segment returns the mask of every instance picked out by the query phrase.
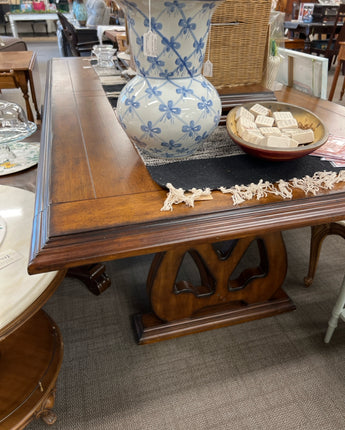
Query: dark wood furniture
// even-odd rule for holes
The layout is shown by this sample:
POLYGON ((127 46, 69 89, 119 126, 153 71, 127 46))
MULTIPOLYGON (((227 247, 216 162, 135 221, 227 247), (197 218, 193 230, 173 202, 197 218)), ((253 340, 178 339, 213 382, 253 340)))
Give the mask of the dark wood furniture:
MULTIPOLYGON (((333 21, 338 9, 338 5, 334 4, 320 4, 316 1, 318 0, 314 0, 309 3, 314 3, 314 6, 312 16, 312 22, 322 22, 333 21)), ((275 10, 285 13, 285 20, 297 20, 299 15, 300 3, 292 0, 278 0, 275 10)))
POLYGON ((303 51, 305 48, 305 40, 303 39, 291 39, 285 38, 284 41, 284 47, 287 49, 298 50, 303 51))
MULTIPOLYGON (((306 53, 310 53, 310 36, 313 36, 313 40, 317 40, 322 41, 322 38, 329 39, 333 31, 334 27, 334 21, 320 22, 313 22, 309 23, 300 21, 284 21, 284 27, 288 32, 287 36, 289 39, 293 39, 297 38, 305 40, 305 45, 304 50, 306 53)), ((342 28, 342 23, 338 23, 336 27, 336 34, 339 34, 342 28)))
POLYGON ((322 55, 329 60, 328 68, 330 69, 333 62, 337 56, 339 49, 339 42, 345 41, 345 28, 344 24, 345 16, 345 4, 340 4, 338 9, 334 22, 332 31, 327 39, 323 40, 314 40, 310 42, 309 53, 313 54, 322 55), (342 25, 340 31, 338 27, 338 24, 342 25))
POLYGON ((29 97, 29 84, 37 120, 42 119, 38 107, 34 82, 34 70, 36 62, 36 53, 29 51, 0 51, 0 89, 13 88, 20 88, 24 96, 28 119, 33 122, 35 121, 30 104, 29 97))
POLYGON ((91 56, 92 46, 99 44, 99 41, 97 37, 97 29, 93 28, 85 28, 87 27, 80 28, 76 28, 74 24, 68 20, 68 18, 63 14, 57 11, 57 15, 61 24, 63 32, 65 47, 67 56, 91 56))
MULTIPOLYGON (((341 68, 345 71, 345 41, 343 42, 339 42, 339 47, 338 57, 337 61, 338 61, 335 71, 329 96, 328 100, 331 101, 333 100, 334 94, 338 79, 341 68)), ((345 79, 344 77, 342 88, 340 94, 340 100, 342 100, 345 88, 345 79)))
MULTIPOLYGON (((140 343, 145 343, 258 318, 293 309, 293 305, 281 288, 287 267, 286 254, 280 231, 288 229, 331 222, 345 218, 345 183, 338 183, 332 191, 305 196, 303 192, 295 190, 291 201, 272 196, 234 206, 229 196, 214 192, 212 200, 197 203, 193 209, 180 204, 171 212, 161 212, 167 192, 152 180, 140 157, 120 126, 93 69, 84 68, 82 59, 53 59, 48 72, 40 164, 38 173, 37 194, 29 272, 35 273, 151 253, 156 253, 147 282, 147 287, 152 306, 152 312, 135 318, 140 343), (201 284, 192 285, 186 280, 174 282, 179 265, 186 255, 192 259, 200 274, 201 284), (234 278, 233 272, 250 242, 257 245, 259 264, 234 278), (220 250, 221 241, 233 241, 220 250)), ((332 133, 345 137, 345 109, 341 106, 305 95, 289 87, 276 94, 278 99, 310 109, 322 118, 332 133)))
POLYGON ((313 10, 312 19, 314 22, 327 22, 331 21, 334 22, 334 21, 339 9, 339 5, 333 4, 334 5, 330 4, 329 5, 325 4, 321 4, 315 3, 314 6, 313 10))
POLYGON ((7 14, 10 10, 10 4, 0 4, 0 28, 3 27, 4 33, 6 36, 7 34, 7 26, 9 25, 9 21, 7 15, 7 14))
MULTIPOLYGON (((96 263, 80 267, 73 267, 67 271, 66 276, 77 278, 82 281, 89 290, 91 292, 95 295, 99 295, 111 286, 111 281, 106 273, 104 264, 96 263)), ((0 185, 4 185, 16 187, 29 191, 34 192, 36 191, 37 165, 28 169, 9 175, 0 176, 0 185)), ((28 141, 35 142, 39 141, 41 132, 39 126, 37 131, 25 140, 28 141)))
MULTIPOLYGON (((308 39, 310 35, 316 35, 314 34, 320 35, 324 34, 326 35, 330 35, 333 29, 334 25, 334 21, 322 22, 309 22, 298 21, 294 21, 284 21, 284 28, 288 30, 288 37, 292 39, 295 38, 296 34, 301 35, 306 39, 308 39)), ((343 23, 338 23, 337 27, 339 32, 343 23)))

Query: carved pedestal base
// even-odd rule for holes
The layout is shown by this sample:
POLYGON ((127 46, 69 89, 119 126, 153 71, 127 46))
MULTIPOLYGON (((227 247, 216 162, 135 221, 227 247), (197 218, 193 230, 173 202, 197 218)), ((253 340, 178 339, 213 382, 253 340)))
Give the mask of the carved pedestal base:
POLYGON ((69 269, 66 276, 74 277, 82 281, 91 292, 96 295, 99 295, 103 292, 110 287, 111 283, 110 279, 106 273, 104 264, 99 263, 99 264, 81 266, 69 269))
POLYGON ((56 415, 52 410, 55 399, 55 387, 63 356, 63 345, 61 335, 56 325, 46 313, 41 310, 22 326, 0 343, 0 430, 20 430, 25 428, 32 419, 41 418, 46 424, 53 424, 56 420, 56 415))
POLYGON ((285 246, 280 232, 261 236, 245 238, 227 243, 224 249, 224 244, 205 244, 192 247, 182 246, 168 252, 156 254, 148 277, 147 286, 153 313, 134 316, 134 322, 139 344, 150 343, 184 335, 270 316, 295 309, 294 305, 281 288, 286 275, 287 261, 285 246), (183 261, 187 255, 193 260, 200 277, 199 286, 187 280, 179 280, 179 272, 183 261), (259 261, 257 265, 247 261, 252 267, 241 267, 249 246, 253 243, 257 245, 256 251, 259 261))

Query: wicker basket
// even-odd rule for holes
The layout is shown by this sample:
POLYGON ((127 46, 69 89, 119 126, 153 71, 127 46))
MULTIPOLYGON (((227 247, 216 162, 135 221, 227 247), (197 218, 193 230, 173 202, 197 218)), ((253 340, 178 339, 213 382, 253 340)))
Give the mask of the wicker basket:
POLYGON ((213 65, 213 77, 206 77, 216 88, 255 84, 262 83, 264 76, 266 62, 268 29, 271 6, 271 0, 227 0, 218 7, 213 16, 205 58, 208 59, 208 50, 210 50, 209 58, 213 65), (229 23, 234 23, 234 25, 229 25, 229 23))

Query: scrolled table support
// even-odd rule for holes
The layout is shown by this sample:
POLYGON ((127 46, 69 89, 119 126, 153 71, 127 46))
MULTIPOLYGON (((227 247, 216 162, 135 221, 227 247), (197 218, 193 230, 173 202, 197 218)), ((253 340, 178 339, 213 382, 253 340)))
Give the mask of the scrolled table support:
POLYGON ((248 321, 273 315, 295 309, 294 305, 281 288, 287 269, 287 259, 285 246, 280 232, 245 238, 230 242, 227 249, 221 248, 215 244, 205 244, 194 246, 182 246, 170 251, 156 254, 151 267, 147 283, 147 288, 152 308, 152 313, 134 316, 134 320, 139 344, 150 343, 187 334, 248 321), (178 280, 180 268, 188 253, 194 262, 200 277, 200 285, 196 285, 190 280, 178 280), (256 243, 259 263, 251 267, 239 267, 251 243, 256 243))

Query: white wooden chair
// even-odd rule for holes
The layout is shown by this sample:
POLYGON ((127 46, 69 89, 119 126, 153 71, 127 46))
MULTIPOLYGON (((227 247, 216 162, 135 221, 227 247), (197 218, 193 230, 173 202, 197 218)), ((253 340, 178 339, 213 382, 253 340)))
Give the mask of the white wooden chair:
MULTIPOLYGON (((305 286, 308 287, 312 284, 316 269, 323 241, 328 235, 339 235, 345 239, 345 221, 340 221, 338 222, 314 226, 311 229, 311 233, 310 256, 308 274, 304 279, 305 286)), ((324 339, 325 343, 329 343, 334 331, 337 326, 340 317, 345 322, 345 277, 344 277, 338 298, 332 312, 332 315, 329 321, 329 326, 324 339)))
POLYGON ((338 298, 334 307, 332 311, 332 315, 328 323, 328 328, 324 339, 325 343, 329 343, 330 340, 333 334, 336 327, 337 327, 339 318, 345 321, 345 275, 344 277, 338 298))

